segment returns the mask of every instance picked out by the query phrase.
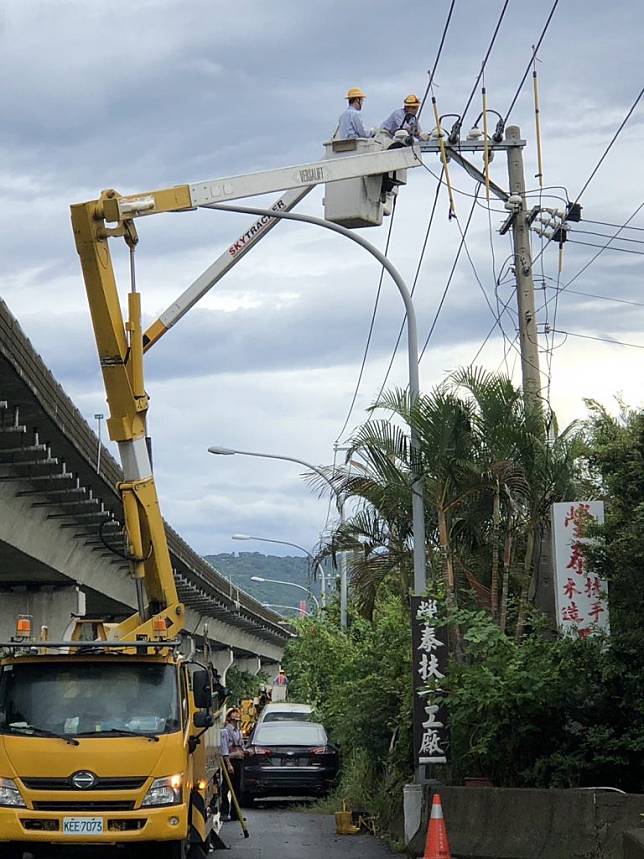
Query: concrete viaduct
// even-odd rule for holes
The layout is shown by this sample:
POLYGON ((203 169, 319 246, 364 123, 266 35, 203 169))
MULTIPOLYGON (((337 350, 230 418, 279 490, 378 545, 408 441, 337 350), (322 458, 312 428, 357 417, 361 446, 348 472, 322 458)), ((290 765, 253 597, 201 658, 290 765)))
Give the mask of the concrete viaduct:
MULTIPOLYGON (((47 624, 51 640, 61 638, 74 613, 118 619, 128 616, 135 606, 135 592, 126 561, 119 553, 124 551, 122 506, 115 485, 121 478, 120 467, 104 447, 101 452, 100 471, 96 471, 98 439, 41 359, 4 303, 0 300, 0 640, 7 640, 13 634, 17 614, 32 614, 35 629, 47 624)), ((280 622, 281 617, 233 586, 199 555, 166 523, 166 530, 180 599, 186 604, 186 626, 199 638, 207 635, 222 677, 231 664, 256 674, 261 668, 272 673, 291 634, 280 622)))

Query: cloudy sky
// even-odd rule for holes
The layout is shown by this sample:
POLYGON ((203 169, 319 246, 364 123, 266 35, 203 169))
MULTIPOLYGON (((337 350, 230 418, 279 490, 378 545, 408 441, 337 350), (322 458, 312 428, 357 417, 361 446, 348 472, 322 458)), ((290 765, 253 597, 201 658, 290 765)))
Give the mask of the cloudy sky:
MULTIPOLYGON (((347 86, 366 89, 365 124, 377 126, 408 92, 423 94, 448 9, 448 0, 278 2, 197 0, 4 0, 0 5, 1 128, 0 133, 0 292, 39 352, 91 423, 93 413, 106 411, 79 266, 69 224, 68 204, 94 198, 105 187, 127 193, 316 160, 338 118, 347 86)), ((205 451, 212 444, 297 456, 314 463, 329 464, 355 388, 380 272, 374 259, 344 239, 304 224, 281 224, 148 354, 150 421, 162 507, 167 519, 202 553, 270 547, 230 540, 239 531, 314 546, 328 508, 301 480, 297 466, 238 457, 214 458, 205 451)), ((642 86, 644 5, 639 1, 561 0, 539 53, 546 207, 561 207, 566 192, 575 199, 642 86)), ((574 336, 609 338, 643 346, 644 207, 616 246, 632 252, 604 251, 559 298, 554 322, 554 299, 539 314, 541 333, 546 324, 568 334, 554 334, 554 352, 542 354, 545 395, 550 362, 550 397, 561 423, 584 416, 583 397, 608 401, 620 391, 631 404, 641 403, 644 350, 574 336)), ((471 262, 463 253, 429 347, 421 363, 421 385, 427 389, 473 357, 495 321, 482 292, 495 304, 495 282, 506 269, 510 242, 496 233, 504 212, 493 202, 493 211, 477 206, 468 235, 471 262)), ((152 320, 247 227, 248 216, 200 210, 140 221, 137 272, 147 322, 152 320)), ((498 0, 458 0, 435 79, 440 113, 462 112, 503 4, 498 0)), ((622 225, 644 201, 644 113, 640 104, 582 198, 585 219, 622 225)), ((506 113, 552 4, 511 0, 484 75, 490 107, 506 113)), ((400 196, 388 254, 407 280, 413 281, 436 185, 428 171, 416 169, 400 196)), ((423 344, 458 248, 459 224, 448 220, 446 195, 442 192, 416 290, 420 340, 423 344)), ((385 278, 363 381, 345 436, 360 421, 381 385, 401 321, 401 302, 394 285, 385 278)), ((502 320, 507 346, 498 326, 476 362, 519 375, 511 283, 502 277, 497 297, 510 302, 502 320)), ((530 77, 510 117, 528 141, 525 157, 528 186, 535 189, 536 154, 530 77)), ((536 266, 539 305, 555 296, 558 251, 550 245, 536 266)), ((597 252, 597 248, 568 243, 560 283, 565 286, 597 252)), ((458 218, 466 224, 474 182, 453 164, 458 218)), ((601 245, 612 228, 587 221, 578 240, 601 245)), ((406 384, 404 340, 389 381, 406 384)), ((112 245, 124 294, 127 289, 124 246, 112 245)), ((301 203, 301 211, 321 215, 321 189, 301 203)), ((508 180, 501 152, 492 165, 493 178, 504 187, 508 180)), ((363 233, 381 248, 386 239, 387 226, 363 233)), ((481 109, 478 91, 463 124, 467 130, 481 109)))

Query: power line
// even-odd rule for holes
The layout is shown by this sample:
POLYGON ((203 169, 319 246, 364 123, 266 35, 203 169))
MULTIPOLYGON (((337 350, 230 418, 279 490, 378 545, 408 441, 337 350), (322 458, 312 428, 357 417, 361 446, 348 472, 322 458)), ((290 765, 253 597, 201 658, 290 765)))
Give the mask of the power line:
POLYGON ((540 46, 547 31, 558 4, 559 0, 555 0, 537 43, 533 48, 532 54, 530 60, 527 65, 524 73, 503 121, 504 127, 507 122, 509 116, 516 103, 526 79, 532 67, 540 46))
POLYGON ((509 0, 505 0, 487 50, 485 55, 479 72, 467 102, 460 116, 460 122, 462 123, 474 97, 479 83, 484 72, 485 68, 498 34, 502 22, 509 4, 509 0))
POLYGON ((598 162, 576 198, 575 203, 578 203, 583 194, 601 166, 601 165, 629 119, 644 94, 644 86, 640 91, 632 105, 604 151, 598 162))
POLYGON ((582 245, 590 247, 599 248, 602 250, 607 250, 640 255, 644 255, 644 251, 638 251, 633 249, 616 247, 608 244, 603 246, 593 243, 569 239, 566 242, 574 244, 582 245))
MULTIPOLYGON (((572 235, 587 235, 596 236, 605 239, 612 238, 612 237, 603 233, 594 231, 574 228, 569 230, 572 235)), ((619 241, 638 244, 644 244, 644 240, 640 239, 632 239, 625 237, 621 237, 619 241)))
POLYGON ((501 316, 494 309, 490 301, 486 291, 480 278, 466 242, 464 233, 461 229, 460 225, 457 220, 457 225, 461 234, 464 249, 476 280, 480 288, 489 309, 496 321, 496 323, 501 331, 505 343, 508 339, 503 327, 501 320, 501 316))
POLYGON ((629 226, 623 225, 620 228, 620 225, 611 223, 593 220, 585 217, 583 219, 583 223, 597 224, 613 228, 626 229, 644 232, 644 228, 642 227, 629 226))
MULTIPOLYGON (((359 373, 349 408, 343 425, 337 436, 337 440, 342 436, 349 422, 355 404, 362 380, 364 372, 371 341, 380 298, 384 276, 385 269, 382 265, 368 332, 359 373)), ((391 215, 388 233, 384 251, 384 255, 387 256, 394 222, 395 210, 395 204, 391 215)))
MULTIPOLYGON (((470 362, 468 366, 472 366, 479 356, 490 338, 497 327, 497 323, 495 321, 473 358, 470 362)), ((503 305, 501 313, 507 309, 513 298, 514 294, 514 289, 512 293, 503 305)), ((513 343, 516 343, 517 336, 515 336, 513 343)))
POLYGON ((565 289, 568 293, 590 298, 629 305, 639 307, 644 307, 644 302, 639 302, 631 300, 619 298, 611 296, 605 296, 572 289, 567 289, 566 286, 559 288, 560 293, 565 289))
MULTIPOLYGON (((436 191, 421 252, 417 266, 415 275, 410 294, 413 298, 429 236, 433 222, 442 183, 438 182, 436 187, 436 191)), ((402 320, 398 334, 385 376, 379 390, 376 401, 379 400, 387 383, 397 352, 402 336, 404 330, 407 317, 406 312, 402 320)))
MULTIPOLYGON (((565 290, 586 271, 609 246, 612 241, 617 238, 620 232, 627 227, 631 220, 637 216, 644 206, 643 200, 636 208, 622 226, 618 227, 616 232, 605 245, 600 247, 597 253, 592 256, 573 277, 568 280, 561 289, 561 292, 565 290)), ((553 299, 546 299, 546 302, 539 307, 537 312, 542 309, 553 299)))
POLYGON ((464 238, 467 233, 476 205, 476 197, 473 202, 469 213, 464 232, 461 232, 461 241, 458 248, 442 295, 427 336, 419 356, 419 364, 424 355, 435 328, 450 287, 464 244, 464 238))
POLYGON ((443 48, 456 0, 451 0, 451 3, 438 48, 436 58, 429 74, 430 74, 429 80, 418 111, 418 117, 421 114, 426 101, 432 87, 436 70, 443 48))
POLYGON ((644 344, 635 344, 622 341, 615 339, 608 338, 578 333, 578 332, 567 331, 552 329, 557 333, 575 337, 617 345, 633 348, 644 349, 644 344))
MULTIPOLYGON (((577 196, 574 203, 578 203, 582 195, 587 189, 616 140, 629 119, 644 93, 644 88, 642 88, 631 107, 605 149, 597 163, 577 196)), ((550 237, 544 245, 536 258, 532 261, 533 265, 543 254, 553 239, 550 237)), ((641 204, 629 220, 629 222, 642 207, 641 204)), ((626 228, 628 221, 618 231, 626 228)), ((608 248, 608 244, 601 250, 608 248)))
MULTIPOLYGON (((361 365, 357 381, 348 412, 341 430, 336 438, 341 438, 348 424, 355 404, 363 376, 374 327, 382 286, 385 268, 382 266, 373 310, 361 365)), ((428 84, 419 109, 418 116, 422 111, 423 107, 432 86, 435 73, 439 63, 449 28, 456 0, 451 0, 451 2, 443 29, 436 56, 431 70, 428 84)), ((395 215, 395 199, 385 249, 385 256, 387 256, 395 215)), ((433 218, 433 210, 422 251, 426 245, 433 218)), ((400 335, 395 348, 396 350, 400 339, 400 335)), ((413 284, 415 289, 416 279, 413 284)), ((420 260, 418 270, 420 269, 420 260)))

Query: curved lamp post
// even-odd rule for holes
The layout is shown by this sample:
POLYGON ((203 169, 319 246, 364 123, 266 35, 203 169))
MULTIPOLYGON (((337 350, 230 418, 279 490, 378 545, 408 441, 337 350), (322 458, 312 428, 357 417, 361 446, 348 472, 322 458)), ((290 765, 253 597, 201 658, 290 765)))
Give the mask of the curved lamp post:
POLYGON ((301 585, 291 582, 266 578, 258 576, 251 576, 251 581, 271 583, 293 587, 303 591, 309 595, 314 602, 318 611, 320 610, 320 603, 314 594, 307 588, 301 585))
MULTIPOLYGON (((241 455, 280 460, 298 464, 318 474, 329 486, 335 496, 341 524, 344 524, 344 499, 339 491, 322 469, 304 460, 291 456, 248 451, 218 446, 210 446, 207 451, 216 455, 241 455)), ((340 593, 341 623, 343 629, 347 627, 347 582, 346 555, 343 551, 340 558, 341 586, 340 593)))
POLYGON ((232 537, 233 540, 266 542, 289 546, 297 549, 302 552, 308 557, 310 566, 317 566, 320 577, 321 587, 320 591, 321 603, 323 607, 326 605, 326 579, 324 570, 321 564, 317 562, 311 553, 305 548, 299 545, 289 541, 275 539, 243 534, 233 534, 232 537))
MULTIPOLYGON (((270 219, 275 218, 313 224, 343 235, 369 252, 388 272, 398 288, 406 308, 408 356, 409 390, 412 403, 419 397, 418 342, 416 316, 411 295, 402 277, 394 265, 373 245, 360 235, 345 227, 317 217, 289 212, 279 212, 269 209, 215 203, 202 206, 205 208, 249 214, 270 219)), ((412 526, 414 541, 413 551, 414 571, 414 590, 416 594, 424 594, 426 587, 426 560, 424 506, 421 478, 412 472, 412 526)), ((417 434, 410 427, 410 438, 412 453, 418 455, 419 445, 417 434)), ((416 472, 416 467, 412 461, 412 469, 416 472)))

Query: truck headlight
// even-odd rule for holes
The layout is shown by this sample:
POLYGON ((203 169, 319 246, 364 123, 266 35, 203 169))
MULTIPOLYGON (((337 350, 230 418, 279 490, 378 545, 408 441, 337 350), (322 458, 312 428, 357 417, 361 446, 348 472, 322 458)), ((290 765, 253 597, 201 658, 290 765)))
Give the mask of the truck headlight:
POLYGON ((0 806, 5 807, 18 807, 25 808, 26 804, 16 784, 12 779, 0 778, 0 806))
POLYGON ((151 807, 173 805, 180 804, 182 800, 182 774, 176 774, 174 775, 155 779, 145 795, 142 803, 142 807, 151 807))

